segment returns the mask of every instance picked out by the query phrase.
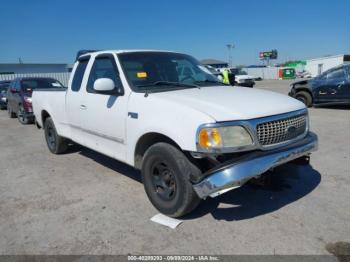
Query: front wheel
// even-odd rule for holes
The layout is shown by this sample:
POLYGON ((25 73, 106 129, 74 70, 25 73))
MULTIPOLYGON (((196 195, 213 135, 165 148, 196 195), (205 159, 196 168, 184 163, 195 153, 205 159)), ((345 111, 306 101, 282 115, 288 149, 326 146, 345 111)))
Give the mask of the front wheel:
POLYGON ((312 105, 312 97, 309 93, 304 91, 300 91, 295 94, 295 98, 300 101, 304 103, 307 107, 311 107, 312 105))
POLYGON ((45 121, 44 126, 45 136, 48 148, 54 154, 60 154, 65 152, 68 148, 68 144, 67 139, 64 138, 58 135, 54 124, 50 116, 45 121))
POLYGON ((192 211, 200 203, 200 199, 195 192, 190 181, 190 177, 198 175, 199 169, 192 164, 180 150, 170 144, 164 143, 157 143, 149 148, 145 154, 142 166, 142 175, 144 187, 149 199, 155 207, 162 213, 171 217, 180 217, 192 211))

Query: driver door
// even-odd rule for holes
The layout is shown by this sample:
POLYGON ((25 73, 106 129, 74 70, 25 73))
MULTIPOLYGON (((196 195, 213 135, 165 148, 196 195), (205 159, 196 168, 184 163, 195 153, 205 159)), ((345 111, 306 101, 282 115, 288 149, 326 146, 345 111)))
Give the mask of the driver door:
POLYGON ((327 100, 331 102, 336 102, 342 100, 344 93, 346 83, 345 72, 343 67, 342 67, 334 69, 327 74, 327 100))
POLYGON ((127 113, 127 108, 128 96, 124 95, 112 95, 99 93, 95 91, 93 87, 96 80, 100 78, 108 78, 113 80, 117 89, 124 90, 122 85, 114 56, 111 54, 103 54, 96 57, 93 63, 86 85, 83 89, 83 98, 80 105, 81 113, 81 122, 82 128, 85 133, 85 138, 87 146, 116 159, 123 161, 126 157, 125 140, 126 136, 125 129, 125 125, 127 113))
POLYGON ((313 80, 312 80, 314 88, 313 89, 313 95, 316 101, 322 103, 326 103, 336 101, 338 96, 340 82, 344 80, 344 70, 341 68, 335 68, 337 69, 333 69, 329 70, 313 80))

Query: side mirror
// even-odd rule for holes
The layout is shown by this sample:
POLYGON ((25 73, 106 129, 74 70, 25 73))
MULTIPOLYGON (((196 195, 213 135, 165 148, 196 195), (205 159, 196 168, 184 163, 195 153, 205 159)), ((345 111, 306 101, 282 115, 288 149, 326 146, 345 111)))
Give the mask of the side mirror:
POLYGON ((112 92, 115 88, 115 84, 113 80, 108 78, 99 78, 101 79, 97 79, 94 83, 93 88, 95 91, 103 93, 108 92, 112 92))
POLYGON ((93 89, 98 93, 103 94, 113 95, 117 95, 121 96, 124 95, 123 89, 121 87, 117 87, 112 79, 108 78, 99 78, 101 79, 97 79, 94 83, 93 89))

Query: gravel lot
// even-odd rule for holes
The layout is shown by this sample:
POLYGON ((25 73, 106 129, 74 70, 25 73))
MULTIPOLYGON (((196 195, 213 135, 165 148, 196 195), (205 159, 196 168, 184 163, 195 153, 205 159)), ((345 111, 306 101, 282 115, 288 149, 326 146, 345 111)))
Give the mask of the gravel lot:
MULTIPOLYGON (((210 199, 202 203, 194 213, 184 218, 184 223, 174 230, 151 222, 149 218, 158 213, 149 202, 143 189, 138 172, 124 164, 82 147, 74 146, 67 154, 58 156, 50 154, 44 141, 43 132, 32 125, 23 126, 16 120, 8 118, 6 111, 0 111, 0 254, 328 254, 325 245, 340 241, 350 242, 350 158, 349 149, 350 133, 349 108, 310 108, 312 130, 319 135, 319 151, 312 155, 311 166, 286 165, 277 169, 273 175, 272 185, 265 187, 248 185, 214 199, 210 199)), ((289 81, 257 81, 257 87, 284 93, 289 91, 289 81)))

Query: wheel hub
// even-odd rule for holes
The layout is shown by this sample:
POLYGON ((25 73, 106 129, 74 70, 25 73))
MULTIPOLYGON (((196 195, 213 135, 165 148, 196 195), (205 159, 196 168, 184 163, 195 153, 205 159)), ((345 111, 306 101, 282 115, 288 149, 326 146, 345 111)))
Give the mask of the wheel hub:
POLYGON ((174 173, 168 166, 168 165, 162 162, 158 162, 153 166, 152 171, 152 181, 154 188, 155 191, 161 199, 168 201, 173 199, 175 196, 176 186, 176 182, 175 178, 174 173))

